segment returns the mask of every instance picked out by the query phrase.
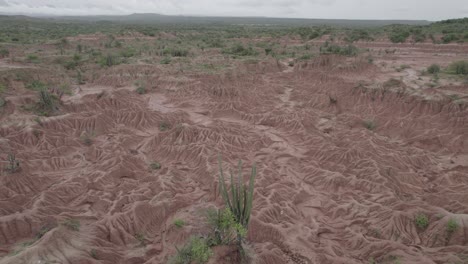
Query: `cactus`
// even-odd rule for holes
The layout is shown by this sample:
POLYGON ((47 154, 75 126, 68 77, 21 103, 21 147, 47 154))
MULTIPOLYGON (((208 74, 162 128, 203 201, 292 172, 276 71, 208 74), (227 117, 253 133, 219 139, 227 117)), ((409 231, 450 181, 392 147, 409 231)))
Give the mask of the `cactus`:
POLYGON ((41 89, 39 92, 40 103, 43 108, 49 110, 53 110, 54 106, 54 101, 51 94, 50 93, 47 89, 41 89))
POLYGON ((242 163, 239 159, 238 168, 238 179, 237 184, 231 170, 231 192, 230 196, 226 185, 222 168, 221 160, 220 156, 218 160, 220 175, 219 173, 220 190, 226 205, 234 215, 236 222, 240 224, 247 229, 248 223, 249 223, 252 206, 253 198, 254 184, 256 173, 256 164, 253 165, 249 182, 249 186, 245 186, 243 183, 242 168, 242 163))

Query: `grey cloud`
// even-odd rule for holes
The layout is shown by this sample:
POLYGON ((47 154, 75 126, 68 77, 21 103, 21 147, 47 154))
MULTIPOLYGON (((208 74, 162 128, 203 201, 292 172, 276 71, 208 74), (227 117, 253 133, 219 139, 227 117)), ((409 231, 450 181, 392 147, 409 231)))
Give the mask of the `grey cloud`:
POLYGON ((0 6, 9 6, 9 4, 4 0, 0 0, 0 6))

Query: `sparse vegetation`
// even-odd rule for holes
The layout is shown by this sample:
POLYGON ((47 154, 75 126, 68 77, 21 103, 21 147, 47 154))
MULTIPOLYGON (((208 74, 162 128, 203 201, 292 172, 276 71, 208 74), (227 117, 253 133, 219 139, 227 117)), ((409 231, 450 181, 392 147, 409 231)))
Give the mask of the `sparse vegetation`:
POLYGON ((87 146, 89 146, 93 144, 93 142, 94 132, 84 131, 86 132, 82 133, 81 137, 81 141, 87 146))
POLYGON ((145 94, 146 92, 146 88, 142 86, 141 86, 137 88, 136 91, 138 94, 145 94))
POLYGON ((153 161, 150 165, 151 170, 157 170, 161 169, 161 164, 159 162, 153 161))
POLYGON ((166 131, 166 130, 170 129, 170 124, 164 121, 162 122, 160 122, 159 126, 159 130, 162 131, 166 131))
POLYGON ((185 221, 181 219, 175 219, 173 223, 175 224, 173 225, 179 228, 181 228, 185 225, 185 221))
POLYGON ((427 228, 429 224, 429 220, 427 216, 427 215, 420 213, 415 217, 415 221, 414 219, 416 225, 419 229, 423 230, 427 228))
POLYGON ((135 239, 139 242, 140 246, 145 246, 146 244, 146 239, 143 233, 138 233, 136 234, 135 235, 135 239))
POLYGON ((240 43, 237 43, 235 44, 229 48, 223 50, 223 53, 238 56, 254 56, 258 55, 258 52, 253 49, 253 47, 249 46, 248 47, 244 47, 244 45, 240 43))
POLYGON ((457 221, 453 219, 449 219, 446 226, 446 231, 448 235, 452 235, 458 228, 459 226, 457 221))
POLYGON ((451 74, 462 75, 468 75, 468 61, 457 61, 450 64, 447 69, 447 72, 451 74))
POLYGON ((66 219, 62 224, 69 229, 73 231, 79 231, 80 229, 80 222, 76 219, 66 219))
POLYGON ((440 66, 437 64, 433 64, 431 65, 427 68, 427 72, 430 74, 436 74, 440 72, 440 66))
POLYGON ((209 258, 213 253, 208 245, 206 240, 202 238, 196 237, 192 237, 186 245, 181 248, 177 248, 177 255, 168 261, 171 264, 188 264, 192 263, 201 264, 208 262, 209 258))
POLYGON ((369 130, 373 131, 377 126, 377 125, 374 120, 364 120, 363 123, 364 127, 368 129, 369 130))
POLYGON ((92 258, 97 260, 98 258, 97 250, 96 249, 92 249, 90 252, 90 255, 92 258))
POLYGON ((331 44, 327 42, 322 46, 320 48, 320 53, 325 54, 337 54, 347 56, 354 56, 358 55, 359 49, 353 45, 341 46, 335 44, 331 44))

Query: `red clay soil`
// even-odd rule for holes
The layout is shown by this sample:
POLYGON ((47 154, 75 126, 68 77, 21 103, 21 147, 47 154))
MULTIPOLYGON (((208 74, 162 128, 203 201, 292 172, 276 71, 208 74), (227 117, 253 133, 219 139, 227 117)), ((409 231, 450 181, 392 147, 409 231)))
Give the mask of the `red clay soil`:
MULTIPOLYGON (((142 66, 153 88, 145 95, 139 95, 127 87, 133 73, 121 75, 119 66, 111 71, 122 78, 102 77, 76 91, 74 95, 64 97, 60 115, 14 126, 11 120, 22 113, 18 105, 11 102, 8 115, 1 115, 0 141, 1 159, 6 161, 6 153, 15 153, 22 167, 18 173, 2 173, 0 181, 0 263, 164 263, 192 234, 202 234, 206 229, 203 218, 203 209, 223 206, 218 191, 217 154, 222 154, 224 168, 234 168, 238 159, 243 159, 246 175, 252 163, 256 161, 258 172, 248 239, 256 263, 465 263, 468 258, 468 107, 448 100, 430 100, 412 95, 402 90, 373 89, 357 84, 359 79, 378 80, 382 69, 361 59, 348 59, 332 56, 324 56, 290 67, 274 62, 244 66, 223 75, 176 75, 171 78, 148 66, 142 66), (425 230, 414 225, 417 214, 427 214, 430 223, 425 230), (459 224, 454 233, 446 230, 450 218, 459 224), (80 222, 79 231, 69 227, 70 218, 80 222), (187 224, 180 229, 174 226, 174 219, 183 219, 187 224), (161 163, 161 170, 151 170, 148 166, 154 161, 161 163)), ((221 263, 229 263, 229 248, 217 248, 213 257, 221 263)))

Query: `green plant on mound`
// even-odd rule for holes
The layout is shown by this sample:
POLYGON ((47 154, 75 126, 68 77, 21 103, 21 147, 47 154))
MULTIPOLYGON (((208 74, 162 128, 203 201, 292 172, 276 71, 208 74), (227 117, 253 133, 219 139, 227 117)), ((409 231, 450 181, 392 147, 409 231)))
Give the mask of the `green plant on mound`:
POLYGON ((447 222, 446 228, 447 234, 451 235, 452 234, 457 230, 459 226, 456 220, 452 219, 448 219, 450 220, 447 222))
POLYGON ((206 239, 197 237, 191 237, 188 243, 181 248, 180 249, 176 247, 178 253, 174 257, 169 260, 168 264, 191 264, 193 263, 198 264, 202 264, 207 262, 213 253, 207 243, 206 239))
MULTIPOLYGON (((232 212, 235 221, 247 230, 251 214, 254 190, 254 184, 256 173, 256 165, 254 164, 252 168, 248 186, 244 185, 242 171, 242 162, 239 160, 238 167, 237 183, 231 170, 230 172, 231 184, 229 194, 228 187, 226 186, 221 160, 220 156, 218 162, 219 164, 219 173, 220 191, 223 197, 226 207, 232 212)), ((245 235, 240 229, 237 232, 237 243, 240 248, 242 248, 242 240, 245 235)))
POLYGON ((427 228, 429 224, 429 220, 427 216, 426 215, 421 213, 416 216, 414 221, 415 221, 416 226, 420 229, 423 230, 427 228))

